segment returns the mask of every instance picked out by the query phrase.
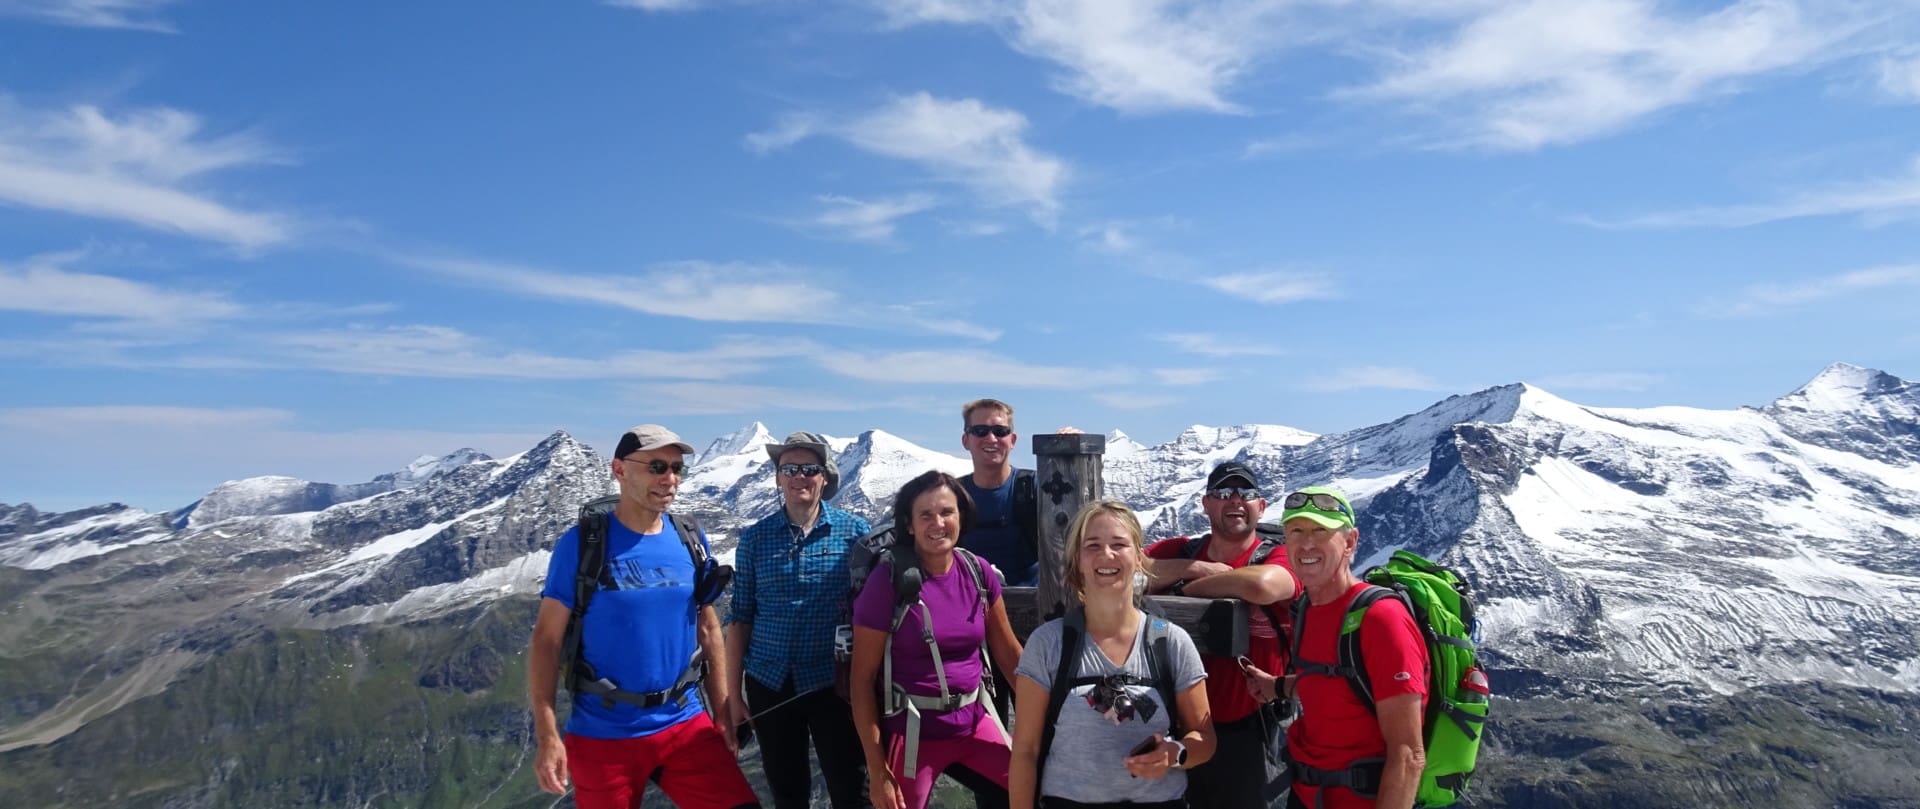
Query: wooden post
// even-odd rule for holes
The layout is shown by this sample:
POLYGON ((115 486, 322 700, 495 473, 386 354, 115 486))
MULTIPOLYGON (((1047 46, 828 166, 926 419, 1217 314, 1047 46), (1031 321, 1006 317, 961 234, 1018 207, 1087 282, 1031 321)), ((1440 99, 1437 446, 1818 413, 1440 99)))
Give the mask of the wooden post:
MULTIPOLYGON (((1040 622, 1076 597, 1064 590, 1061 573, 1067 560, 1066 538, 1074 517, 1085 504, 1102 498, 1104 485, 1102 466, 1105 436, 1094 434, 1055 434, 1032 435, 1033 449, 1037 457, 1036 480, 1039 513, 1038 588, 1006 587, 1002 596, 1015 632, 1023 641, 1040 622)), ((1247 653, 1248 609, 1240 601, 1153 596, 1171 620, 1186 629, 1201 654, 1234 657, 1247 653)))
POLYGON ((1066 558, 1066 539, 1073 519, 1085 504, 1101 499, 1104 487, 1102 465, 1106 437, 1098 434, 1055 434, 1032 435, 1032 444, 1036 459, 1036 481, 1039 510, 1039 575, 1034 605, 1038 615, 1052 614, 1078 600, 1063 588, 1062 575, 1066 558))

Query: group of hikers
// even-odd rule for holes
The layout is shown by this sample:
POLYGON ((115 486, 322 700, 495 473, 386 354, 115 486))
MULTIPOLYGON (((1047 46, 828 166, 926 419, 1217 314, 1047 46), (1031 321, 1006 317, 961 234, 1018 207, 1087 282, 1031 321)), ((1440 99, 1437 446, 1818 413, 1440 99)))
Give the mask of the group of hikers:
POLYGON ((554 545, 528 660, 539 786, 587 809, 636 809, 649 781, 685 809, 761 806, 738 763, 738 749, 755 735, 776 809, 810 806, 815 758, 834 808, 923 809, 942 773, 971 791, 977 809, 1120 807, 1231 809, 1283 805, 1326 809, 1424 805, 1428 710, 1431 638, 1406 598, 1383 597, 1354 573, 1357 516, 1345 495, 1325 487, 1286 493, 1277 531, 1260 524, 1269 501, 1253 468, 1223 461, 1207 477, 1203 502, 1210 532, 1147 544, 1137 515, 1116 500, 1089 502, 1069 525, 1061 574, 1072 607, 1020 639, 1009 620, 1002 587, 1037 584, 1039 536, 1033 473, 1013 468, 1013 407, 982 398, 964 405, 962 442, 974 465, 965 477, 930 470, 902 486, 881 529, 829 503, 841 484, 832 449, 818 433, 798 432, 766 447, 784 507, 741 530, 732 568, 716 563, 698 526, 669 511, 693 448, 664 426, 642 424, 621 436, 610 466, 620 494, 592 506, 554 545), (1246 655, 1207 655, 1143 593, 1241 600, 1247 611, 1246 655), (573 696, 563 736, 553 702, 559 685, 573 696), (716 604, 731 584, 724 629, 716 604))

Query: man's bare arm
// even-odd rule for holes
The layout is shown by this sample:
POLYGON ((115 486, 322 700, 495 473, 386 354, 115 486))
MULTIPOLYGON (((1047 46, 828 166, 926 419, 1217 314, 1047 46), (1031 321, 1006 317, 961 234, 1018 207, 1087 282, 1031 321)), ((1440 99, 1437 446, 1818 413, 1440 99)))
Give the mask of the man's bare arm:
POLYGON ((1295 584, 1292 575, 1285 569, 1277 565, 1259 564, 1218 573, 1191 580, 1184 588, 1183 595, 1200 598, 1236 598, 1253 604, 1268 605, 1291 600, 1295 594, 1295 584))

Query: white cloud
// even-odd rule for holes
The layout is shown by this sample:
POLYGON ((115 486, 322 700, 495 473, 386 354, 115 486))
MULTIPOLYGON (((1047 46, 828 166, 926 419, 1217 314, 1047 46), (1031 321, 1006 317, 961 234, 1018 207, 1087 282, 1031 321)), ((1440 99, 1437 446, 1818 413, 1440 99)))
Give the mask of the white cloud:
POLYGON ((652 12, 663 12, 686 11, 697 9, 701 4, 701 0, 603 0, 610 6, 629 8, 652 12))
POLYGON ((270 347, 262 362, 300 369, 381 376, 558 380, 627 379, 671 379, 716 380, 765 370, 771 360, 806 355, 813 347, 805 340, 733 340, 705 349, 689 351, 632 350, 604 357, 567 357, 536 352, 496 348, 491 342, 446 326, 414 325, 379 329, 342 329, 282 334, 267 339, 270 347))
POLYGON ((1414 16, 1441 17, 1444 24, 1460 23, 1437 44, 1397 55, 1379 82, 1346 93, 1347 97, 1397 102, 1437 115, 1465 143, 1504 149, 1527 149, 1576 142, 1614 133, 1660 111, 1741 89, 1749 79, 1810 66, 1848 55, 1848 43, 1867 26, 1868 17, 1850 15, 1848 7, 1778 0, 1743 0, 1694 14, 1654 0, 1527 0, 1509 3, 1447 4, 1414 16))
POLYGON ((1442 390, 1441 386, 1427 375, 1409 369, 1388 367, 1366 366, 1342 368, 1331 373, 1321 374, 1314 380, 1301 386, 1306 390, 1317 392, 1340 392, 1364 389, 1388 389, 1430 391, 1442 390))
POLYGON ((1595 227, 1618 228, 1677 228, 1700 227, 1736 228, 1802 218, 1833 216, 1862 216, 1873 222, 1920 214, 1920 158, 1915 158, 1905 172, 1877 179, 1816 189, 1773 203, 1694 208, 1648 214, 1619 220, 1604 220, 1580 216, 1575 220, 1595 227))
POLYGON ((174 291, 150 284, 110 276, 67 271, 64 266, 80 254, 71 253, 33 258, 18 266, 0 265, 0 309, 69 316, 124 319, 161 324, 226 319, 244 314, 241 307, 220 294, 174 291))
POLYGON ((1185 352, 1215 357, 1254 356, 1281 356, 1287 352, 1276 346, 1244 341, 1236 337, 1230 342, 1222 339, 1219 335, 1207 333, 1172 333, 1158 335, 1157 339, 1168 343, 1185 352))
POLYGON ((171 24, 156 15, 159 11, 177 0, 0 0, 0 16, 25 16, 57 24, 78 27, 131 29, 170 33, 175 30, 171 24))
POLYGON ((871 410, 877 405, 872 401, 857 401, 815 391, 752 385, 704 382, 652 383, 632 391, 632 398, 643 404, 648 412, 663 415, 703 415, 748 414, 785 411, 820 412, 851 412, 871 410))
POLYGON ((611 306, 647 314, 715 322, 747 322, 821 324, 889 330, 906 330, 990 340, 997 339, 1000 331, 955 318, 925 316, 920 307, 855 300, 807 279, 820 273, 777 263, 685 261, 660 263, 637 275, 593 275, 559 272, 501 262, 390 253, 387 258, 397 263, 455 277, 490 288, 560 300, 611 306))
POLYGON ((868 201, 843 196, 823 195, 815 198, 827 207, 809 221, 813 227, 829 231, 850 239, 875 242, 889 242, 895 237, 895 220, 932 208, 937 201, 929 194, 914 193, 868 201))
POLYGON ((1223 95, 1259 58, 1269 55, 1277 46, 1275 17, 1282 4, 1252 0, 1193 2, 1182 0, 1048 0, 1004 1, 920 0, 908 3, 875 1, 893 26, 927 23, 979 23, 992 25, 1018 51, 1059 64, 1065 71, 1054 81, 1059 90, 1092 103, 1133 114, 1171 110, 1238 111, 1223 95))
POLYGON ((1761 284, 1750 286, 1730 301, 1708 303, 1701 308, 1702 313, 1718 317, 1744 317, 1757 316, 1833 298, 1875 290, 1920 286, 1920 265, 1880 267, 1855 271, 1789 284, 1761 284))
POLYGON ((897 98, 862 115, 834 123, 804 116, 787 118, 772 131, 747 136, 748 147, 760 153, 786 147, 815 134, 830 134, 869 152, 920 164, 941 179, 969 187, 988 204, 1025 207, 1036 220, 1051 224, 1059 209, 1058 194, 1068 177, 1068 166, 1059 158, 1035 150, 1023 140, 1028 120, 1018 112, 991 107, 976 99, 948 100, 921 93, 897 98))
POLYGON ((1599 390, 1637 392, 1649 390, 1663 380, 1661 375, 1635 372, 1573 372, 1553 375, 1539 379, 1536 384, 1549 391, 1568 390, 1599 390))
POLYGON ((1161 384, 1173 386, 1187 386, 1208 384, 1224 378, 1223 372, 1213 369, 1189 368, 1165 368, 1152 371, 1161 384))
POLYGON ((395 256, 397 262, 471 281, 487 287, 556 299, 608 305, 648 314, 721 322, 832 323, 841 302, 839 294, 802 279, 813 273, 779 264, 760 265, 693 261, 666 263, 638 275, 592 275, 557 272, 505 263, 441 257, 395 256))
MULTIPOLYGON (((229 428, 252 430, 282 426, 294 419, 291 411, 269 408, 230 408, 214 409, 186 407, 114 405, 110 406, 44 407, 0 409, 0 427, 28 432, 70 432, 135 429, 152 432, 144 434, 229 428)), ((124 432, 119 432, 117 440, 125 447, 124 432)))
POLYGON ((929 350, 870 354, 855 352, 821 352, 811 357, 827 371, 855 379, 896 384, 990 384, 1018 388, 1064 389, 1123 384, 1134 380, 1135 375, 1128 371, 1030 365, 1005 356, 979 350, 929 350))
POLYGON ((1191 280, 1206 287, 1253 302, 1265 304, 1283 304, 1306 300, 1337 298, 1337 291, 1330 279, 1320 274, 1279 271, 1266 271, 1232 274, 1202 276, 1191 280))
POLYGON ((82 216, 116 220, 254 250, 291 239, 293 224, 283 215, 239 210, 211 199, 187 182, 220 170, 284 161, 252 136, 244 133, 209 139, 199 137, 201 122, 188 113, 168 108, 138 110, 116 119, 94 107, 81 105, 57 114, 26 109, 0 96, 0 201, 82 216))
POLYGON ((1887 57, 1881 61, 1879 67, 1878 86, 1886 94, 1893 99, 1910 102, 1920 102, 1920 55, 1907 55, 1896 57, 1887 57))
POLYGON ((1127 410, 1148 410, 1166 408, 1182 403, 1182 399, 1175 397, 1128 393, 1096 393, 1091 395, 1094 400, 1113 408, 1127 410))

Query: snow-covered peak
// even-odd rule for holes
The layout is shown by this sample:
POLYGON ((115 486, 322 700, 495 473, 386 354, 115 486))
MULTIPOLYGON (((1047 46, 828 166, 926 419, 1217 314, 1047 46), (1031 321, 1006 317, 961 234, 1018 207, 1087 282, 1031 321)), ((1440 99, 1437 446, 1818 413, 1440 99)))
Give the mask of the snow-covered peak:
POLYGON ((1842 412, 1858 409, 1864 400, 1880 395, 1897 392, 1912 385, 1897 377, 1877 370, 1844 363, 1835 363, 1822 371, 1810 381, 1792 393, 1776 401, 1777 406, 1813 411, 1842 412))
POLYGON ((1116 429, 1107 434, 1106 439, 1105 457, 1109 459, 1129 458, 1144 450, 1144 447, 1122 431, 1116 429))
POLYGON ((703 465, 714 459, 737 455, 757 453, 764 454, 764 445, 777 442, 763 422, 755 421, 740 429, 714 439, 698 457, 697 462, 703 465))
POLYGON ((402 481, 421 481, 449 470, 475 462, 491 460, 491 456, 474 448, 461 448, 445 455, 436 457, 430 454, 423 454, 410 463, 405 469, 398 473, 398 479, 402 481))

